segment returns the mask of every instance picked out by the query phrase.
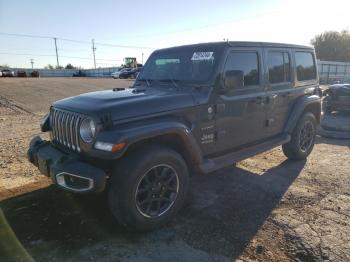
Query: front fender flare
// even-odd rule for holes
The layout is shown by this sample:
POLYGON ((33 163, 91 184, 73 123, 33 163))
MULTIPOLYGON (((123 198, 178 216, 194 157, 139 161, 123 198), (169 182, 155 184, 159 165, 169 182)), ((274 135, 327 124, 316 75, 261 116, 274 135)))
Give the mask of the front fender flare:
MULTIPOLYGON (((158 137, 164 135, 172 134, 180 137, 184 143, 191 157, 195 163, 200 163, 202 160, 202 154, 197 142, 194 137, 191 129, 187 127, 184 123, 176 121, 158 121, 140 125, 135 124, 126 126, 121 128, 117 128, 107 131, 105 131, 98 135, 97 140, 99 141, 116 144, 121 143, 126 143, 126 147, 122 151, 114 153, 108 152, 103 153, 105 158, 115 159, 121 157, 127 150, 131 145, 140 141, 158 137)), ((94 151, 98 151, 102 154, 102 151, 94 149, 94 151)))

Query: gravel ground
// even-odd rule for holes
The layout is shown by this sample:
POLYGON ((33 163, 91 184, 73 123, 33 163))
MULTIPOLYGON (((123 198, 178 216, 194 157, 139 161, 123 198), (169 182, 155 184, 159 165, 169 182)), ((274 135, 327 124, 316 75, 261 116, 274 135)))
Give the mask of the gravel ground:
MULTIPOLYGON (((54 100, 84 92, 130 85, 128 81, 105 79, 67 79, 61 78, 17 79, 0 79, 0 201, 0 205, 9 225, 6 227, 5 218, 0 216, 0 261, 4 251, 8 250, 9 243, 21 244, 34 259, 38 261, 225 261, 241 260, 246 261, 350 261, 350 140, 331 139, 318 137, 314 150, 306 162, 292 162, 285 158, 280 147, 241 162, 235 166, 209 175, 192 177, 191 188, 186 206, 171 224, 160 230, 145 235, 127 232, 115 222, 108 211, 104 195, 79 197, 57 189, 25 160, 25 152, 31 136, 40 133, 38 126, 40 119, 54 100), (10 227, 20 242, 11 237, 10 227)), ((13 251, 9 252, 19 260, 23 252, 13 251)))

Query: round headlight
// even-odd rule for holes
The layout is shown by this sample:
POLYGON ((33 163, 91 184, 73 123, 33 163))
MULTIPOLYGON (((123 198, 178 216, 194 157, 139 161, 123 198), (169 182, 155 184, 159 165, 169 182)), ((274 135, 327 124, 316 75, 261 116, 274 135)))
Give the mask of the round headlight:
POLYGON ((93 140, 96 134, 96 128, 95 124, 93 120, 89 118, 87 118, 83 120, 80 126, 80 136, 84 142, 89 143, 91 143, 93 140))

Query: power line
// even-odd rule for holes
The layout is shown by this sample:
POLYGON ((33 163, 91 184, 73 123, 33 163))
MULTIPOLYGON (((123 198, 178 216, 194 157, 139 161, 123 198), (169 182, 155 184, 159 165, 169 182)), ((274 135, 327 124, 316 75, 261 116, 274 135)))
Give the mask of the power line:
POLYGON ((51 57, 56 55, 44 54, 36 54, 20 53, 14 53, 0 52, 0 54, 7 55, 13 55, 28 56, 42 56, 51 57))
POLYGON ((86 41, 72 39, 60 38, 56 38, 62 41, 75 42, 76 43, 89 44, 90 46, 90 42, 86 41))
POLYGON ((136 46, 120 45, 112 44, 97 42, 94 44, 99 45, 113 47, 124 48, 128 48, 143 49, 149 49, 153 50, 157 48, 151 47, 140 46, 136 46))
MULTIPOLYGON (((37 38, 38 39, 50 39, 54 41, 55 54, 56 58, 57 67, 59 68, 60 66, 59 61, 59 55, 58 50, 59 50, 57 40, 64 41, 86 44, 90 44, 90 42, 79 40, 74 39, 62 38, 50 36, 37 35, 27 34, 22 34, 8 33, 0 32, 0 35, 15 37, 37 38)), ((122 48, 146 49, 148 49, 153 50, 157 48, 141 46, 126 45, 123 45, 107 43, 100 42, 96 43, 92 39, 92 48, 93 54, 94 66, 96 69, 96 60, 99 61, 114 61, 119 62, 122 60, 104 59, 96 59, 95 54, 96 48, 96 44, 100 46, 104 46, 122 48)), ((55 56, 53 55, 43 54, 39 54, 35 55, 35 54, 14 53, 10 53, 0 52, 0 54, 12 55, 33 56, 43 56, 41 57, 50 56, 55 56)), ((69 56, 61 56, 60 54, 60 57, 65 58, 83 59, 88 60, 92 58, 79 57, 69 56)))
MULTIPOLYGON (((5 55, 11 55, 28 56, 37 56, 50 57, 54 57, 57 55, 51 54, 39 54, 21 53, 16 53, 0 52, 0 54, 5 55)), ((91 60, 91 58, 87 57, 68 56, 67 56, 59 56, 63 58, 81 59, 91 60)), ((106 59, 100 58, 95 60, 102 61, 114 61, 119 62, 123 60, 113 59, 106 59)))
POLYGON ((21 37, 36 38, 51 39, 54 37, 45 36, 33 35, 26 34, 22 34, 6 33, 0 32, 0 35, 12 36, 21 37))
MULTIPOLYGON (((10 36, 17 37, 39 38, 44 39, 54 39, 63 41, 76 42, 76 43, 91 44, 91 42, 80 40, 64 38, 49 36, 44 36, 25 34, 20 34, 6 33, 0 32, 0 35, 10 36)), ((107 43, 99 42, 94 43, 97 45, 113 47, 124 48, 146 49, 150 49, 153 50, 157 48, 153 47, 138 46, 128 45, 122 45, 107 43)))

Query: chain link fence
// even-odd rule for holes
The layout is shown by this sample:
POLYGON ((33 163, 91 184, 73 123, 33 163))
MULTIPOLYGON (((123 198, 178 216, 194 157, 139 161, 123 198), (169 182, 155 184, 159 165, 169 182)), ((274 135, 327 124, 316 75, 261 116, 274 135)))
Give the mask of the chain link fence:
POLYGON ((350 76, 350 63, 343 62, 323 61, 318 60, 318 67, 320 84, 327 84, 342 83, 347 80, 350 76))

